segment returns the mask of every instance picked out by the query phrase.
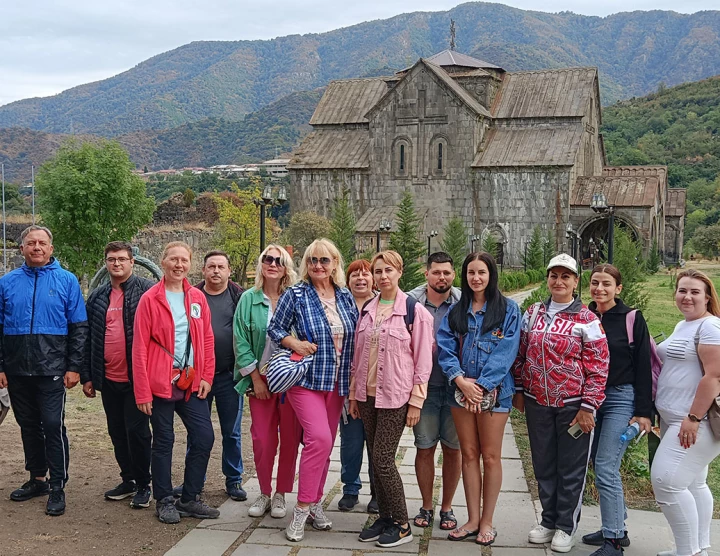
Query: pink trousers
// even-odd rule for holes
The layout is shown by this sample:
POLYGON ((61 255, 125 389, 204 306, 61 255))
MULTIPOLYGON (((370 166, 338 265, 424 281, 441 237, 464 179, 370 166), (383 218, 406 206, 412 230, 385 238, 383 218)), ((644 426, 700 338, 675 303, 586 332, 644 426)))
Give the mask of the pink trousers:
POLYGON ((336 390, 332 392, 310 390, 296 385, 288 391, 287 395, 303 430, 303 437, 304 447, 301 454, 298 484, 298 502, 312 504, 318 502, 322 499, 325 481, 328 473, 331 453, 337 432, 344 402, 344 397, 339 395, 336 390))
POLYGON ((251 428, 255 466, 261 492, 269 497, 272 493, 272 474, 279 443, 280 449, 276 482, 276 492, 283 493, 293 492, 298 449, 302 434, 302 429, 289 402, 286 398, 284 403, 280 403, 281 394, 272 394, 269 400, 260 400, 252 396, 248 396, 252 421, 251 428))

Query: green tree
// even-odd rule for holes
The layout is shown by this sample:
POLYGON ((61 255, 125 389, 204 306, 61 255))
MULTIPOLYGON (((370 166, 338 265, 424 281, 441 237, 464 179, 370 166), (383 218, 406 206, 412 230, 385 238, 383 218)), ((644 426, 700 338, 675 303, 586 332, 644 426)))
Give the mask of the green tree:
POLYGON ((621 295, 624 302, 631 307, 644 310, 648 301, 648 296, 643 285, 646 280, 642 256, 642 247, 640 243, 633 241, 632 237, 627 230, 616 225, 614 235, 614 259, 613 263, 621 273, 623 288, 621 295))
POLYGON ((441 243, 441 249, 449 255, 453 260, 454 269, 456 274, 454 284, 459 286, 462 265, 467 252, 467 233, 462 218, 457 216, 450 219, 447 223, 443 231, 443 239, 441 243))
POLYGON ((195 200, 196 196, 194 191, 188 187, 184 191, 182 196, 183 198, 183 205, 188 208, 191 207, 195 200))
POLYGON ((71 140, 62 145, 55 156, 46 162, 39 170, 36 181, 38 210, 44 224, 53 231, 56 255, 79 278, 92 275, 102 260, 105 245, 110 241, 119 240, 129 241, 145 225, 150 222, 155 206, 153 200, 147 196, 145 182, 132 172, 134 165, 130 162, 127 152, 115 141, 98 140, 91 142, 79 142, 71 140))
POLYGON ((349 264, 354 258, 355 254, 355 243, 356 223, 353 211, 349 203, 349 189, 344 189, 341 197, 336 200, 333 209, 329 239, 334 242, 343 257, 345 264, 349 264))
POLYGON ((657 243, 657 240, 653 240, 652 246, 645 264, 645 269, 648 274, 656 274, 659 270, 661 261, 660 259, 660 255, 657 243))
POLYGON ((318 238, 328 237, 331 232, 331 224, 328 219, 311 211, 301 211, 293 214, 287 227, 284 234, 284 243, 289 244, 293 246, 295 259, 298 260, 303 256, 305 250, 311 242, 318 238))
POLYGON ((401 201, 398 206, 395 229, 390 235, 389 247, 400 254, 404 263, 404 271, 399 283, 400 290, 407 291, 423 283, 424 279, 420 271, 422 265, 419 261, 425 253, 425 245, 418 237, 418 233, 422 228, 422 224, 416 212, 412 194, 406 190, 401 201))
POLYGON ((527 245, 527 249, 523 251, 523 265, 529 270, 543 270, 545 266, 544 261, 544 251, 545 239, 542 234, 542 229, 538 226, 534 226, 530 241, 527 245))
POLYGON ((486 233, 481 245, 481 249, 486 252, 490 254, 494 257, 497 257, 498 243, 495 237, 491 232, 486 233))
POLYGON ((27 214, 31 212, 31 206, 23 195, 20 194, 20 189, 18 185, 13 183, 5 183, 5 208, 6 214, 27 214))
POLYGON ((704 256, 708 258, 714 258, 720 256, 720 225, 714 225, 712 226, 702 226, 697 229, 692 240, 692 244, 695 249, 704 256))
POLYGON ((555 241, 555 237, 552 230, 548 229, 546 236, 543 243, 543 265, 540 270, 544 271, 546 267, 549 262, 556 254, 555 241))
MULTIPOLYGON (((218 208, 219 220, 217 230, 217 238, 219 247, 228 254, 235 278, 242 286, 246 285, 248 270, 252 269, 260 253, 260 232, 258 210, 252 200, 260 197, 260 190, 241 190, 236 186, 231 194, 215 195, 215 201, 218 208)), ((266 235, 269 244, 272 240, 272 219, 266 219, 266 235)))

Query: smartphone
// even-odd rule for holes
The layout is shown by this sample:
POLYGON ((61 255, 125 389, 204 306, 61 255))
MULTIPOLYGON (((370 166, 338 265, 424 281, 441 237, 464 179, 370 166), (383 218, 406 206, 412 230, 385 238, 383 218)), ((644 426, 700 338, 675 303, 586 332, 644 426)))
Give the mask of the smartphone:
POLYGON ((294 362, 298 362, 302 361, 303 357, 302 355, 298 353, 293 351, 289 359, 294 362))
POLYGON ((579 423, 576 423, 576 424, 569 428, 567 432, 575 439, 579 438, 583 433, 579 423))

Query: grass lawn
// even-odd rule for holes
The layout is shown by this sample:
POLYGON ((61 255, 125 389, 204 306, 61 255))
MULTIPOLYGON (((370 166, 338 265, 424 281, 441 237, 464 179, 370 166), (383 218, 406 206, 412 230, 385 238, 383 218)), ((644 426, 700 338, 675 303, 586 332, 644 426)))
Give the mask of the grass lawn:
MULTIPOLYGON (((675 326, 681 319, 681 315, 674 303, 674 291, 671 287, 671 273, 662 272, 647 278, 646 288, 649 298, 648 306, 643 313, 647 321, 651 333, 658 343, 671 334, 675 326)), ((628 508, 658 511, 653 496, 649 473, 647 439, 643 438, 638 444, 632 443, 625 455, 621 469, 628 508)), ((537 489, 532 469, 525 416, 513 410, 511 420, 531 493, 536 497, 537 489)), ((720 458, 711 463, 707 481, 715 499, 720 501, 720 458)), ((710 276, 718 289, 720 289, 720 264, 699 264, 692 265, 710 276)), ((597 503, 597 492, 594 485, 594 473, 590 468, 585 495, 585 503, 597 503)), ((720 518, 720 504, 716 504, 714 518, 720 518)), ((590 301, 588 292, 583 291, 583 298, 586 303, 590 301)))

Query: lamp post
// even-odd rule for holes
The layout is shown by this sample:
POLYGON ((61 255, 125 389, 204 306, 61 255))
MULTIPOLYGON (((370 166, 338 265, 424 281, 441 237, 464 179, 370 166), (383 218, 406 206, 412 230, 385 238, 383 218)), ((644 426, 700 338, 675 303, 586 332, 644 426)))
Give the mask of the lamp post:
POLYGON ((431 239, 437 236, 439 231, 435 230, 431 230, 429 234, 427 236, 427 258, 429 258, 431 249, 431 239))
POLYGON ((470 236, 471 246, 471 253, 474 253, 475 251, 475 247, 474 249, 475 242, 480 240, 481 236, 476 234, 470 236))
POLYGON ((269 206, 283 205, 287 200, 287 193, 284 185, 280 186, 277 197, 273 198, 272 185, 266 184, 262 192, 262 197, 259 199, 254 199, 253 201, 260 210, 260 249, 261 253, 265 249, 266 235, 266 208, 269 206))
POLYGON ((608 263, 613 265, 614 255, 614 217, 615 207, 611 205, 608 205, 607 198, 603 192, 593 194, 590 207, 593 211, 599 214, 608 213, 608 263))
POLYGON ((501 246, 502 246, 502 250, 500 259, 501 273, 501 275, 504 270, 504 260, 506 252, 506 246, 508 242, 508 240, 507 239, 503 239, 501 246))
POLYGON ((579 275, 578 292, 581 297, 582 295, 582 264, 580 236, 573 228, 571 223, 568 223, 566 229, 566 237, 570 242, 571 256, 576 260, 576 264, 578 264, 579 275))
POLYGON ((391 227, 391 223, 387 220, 383 218, 380 222, 377 229, 376 234, 376 252, 380 252, 381 248, 380 247, 381 236, 381 232, 389 232, 391 227))

